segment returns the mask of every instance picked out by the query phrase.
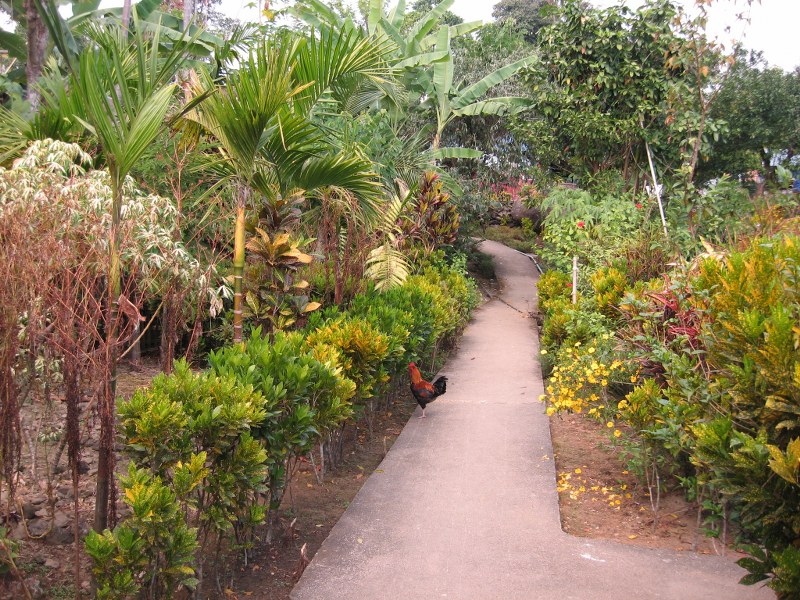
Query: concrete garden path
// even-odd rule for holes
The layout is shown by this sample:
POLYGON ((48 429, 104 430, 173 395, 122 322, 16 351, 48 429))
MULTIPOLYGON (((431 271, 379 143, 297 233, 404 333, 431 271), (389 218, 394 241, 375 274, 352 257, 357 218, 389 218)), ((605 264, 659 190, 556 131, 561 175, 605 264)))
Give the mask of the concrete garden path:
POLYGON ((500 244, 484 241, 482 250, 493 255, 504 292, 478 310, 465 332, 458 351, 441 371, 449 377, 447 394, 428 407, 426 419, 412 418, 378 469, 370 477, 315 556, 290 596, 295 600, 384 599, 520 600, 557 599, 615 600, 664 598, 678 600, 775 598, 769 590, 737 585, 744 572, 728 559, 643 548, 571 536, 561 530, 549 423, 538 397, 543 392, 536 330, 527 313, 536 307, 535 269, 529 259, 500 244))

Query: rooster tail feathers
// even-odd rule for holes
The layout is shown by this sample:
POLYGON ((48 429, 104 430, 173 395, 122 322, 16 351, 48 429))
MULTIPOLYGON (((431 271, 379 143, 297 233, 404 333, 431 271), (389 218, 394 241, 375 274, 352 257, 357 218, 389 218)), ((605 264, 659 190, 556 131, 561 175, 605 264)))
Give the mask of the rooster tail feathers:
POLYGON ((435 391, 437 395, 444 395, 446 392, 447 376, 440 376, 432 384, 435 391))

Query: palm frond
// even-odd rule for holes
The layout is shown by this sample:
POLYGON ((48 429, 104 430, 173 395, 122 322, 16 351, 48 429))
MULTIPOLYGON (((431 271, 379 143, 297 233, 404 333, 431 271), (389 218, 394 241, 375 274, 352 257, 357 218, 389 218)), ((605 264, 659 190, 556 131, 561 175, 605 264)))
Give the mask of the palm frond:
POLYGON ((387 241, 371 251, 366 261, 365 276, 374 282, 377 290, 384 291, 403 284, 411 271, 411 267, 404 254, 392 246, 391 242, 387 241))

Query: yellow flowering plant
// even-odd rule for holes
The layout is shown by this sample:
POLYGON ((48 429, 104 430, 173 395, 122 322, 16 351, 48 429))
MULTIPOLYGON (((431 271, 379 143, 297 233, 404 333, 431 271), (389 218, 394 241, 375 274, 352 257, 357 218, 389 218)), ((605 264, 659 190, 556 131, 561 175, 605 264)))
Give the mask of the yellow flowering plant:
POLYGON ((586 413, 593 416, 607 415, 609 404, 609 386, 614 382, 623 381, 625 368, 621 360, 611 359, 608 341, 601 338, 602 345, 597 343, 582 344, 581 342, 563 346, 557 353, 555 363, 542 400, 547 403, 547 414, 551 415, 560 412, 586 413))

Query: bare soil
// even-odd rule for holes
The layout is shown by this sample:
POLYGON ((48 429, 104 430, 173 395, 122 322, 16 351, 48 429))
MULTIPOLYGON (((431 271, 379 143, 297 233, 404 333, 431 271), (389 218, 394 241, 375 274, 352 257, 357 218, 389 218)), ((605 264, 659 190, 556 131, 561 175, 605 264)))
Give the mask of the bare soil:
POLYGON ((613 447, 609 431, 603 424, 583 415, 551 416, 550 425, 557 471, 562 527, 566 532, 577 536, 607 539, 644 547, 734 556, 741 556, 729 547, 725 549, 719 540, 707 537, 698 525, 696 507, 685 500, 682 489, 662 490, 657 514, 653 509, 648 490, 622 462, 620 449, 613 447))

